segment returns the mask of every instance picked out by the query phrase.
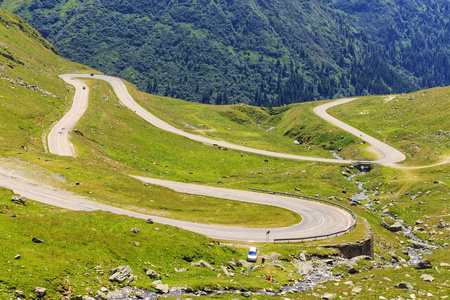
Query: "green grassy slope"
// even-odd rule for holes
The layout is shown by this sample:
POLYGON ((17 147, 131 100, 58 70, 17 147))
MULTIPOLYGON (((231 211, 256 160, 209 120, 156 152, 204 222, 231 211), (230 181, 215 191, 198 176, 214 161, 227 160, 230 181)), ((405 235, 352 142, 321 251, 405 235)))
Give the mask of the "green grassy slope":
POLYGON ((426 165, 436 163, 450 156, 450 123, 447 119, 450 115, 450 87, 424 90, 409 94, 399 95, 368 97, 361 101, 355 101, 330 109, 329 113, 340 119, 344 119, 362 131, 388 143, 406 154, 409 164, 420 165, 426 165))
MULTIPOLYGON (((230 150, 222 151, 210 146, 198 144, 161 131, 145 123, 119 104, 106 83, 94 80, 85 80, 91 89, 90 108, 77 126, 84 136, 75 135, 71 137, 78 154, 78 158, 60 157, 45 153, 41 136, 66 111, 73 90, 57 77, 58 73, 89 72, 94 70, 64 60, 54 54, 51 47, 18 17, 0 10, 1 21, 0 30, 2 51, 0 57, 0 110, 1 166, 15 169, 19 174, 96 199, 101 202, 144 212, 188 220, 242 226, 279 226, 298 222, 298 217, 289 212, 209 198, 181 195, 159 187, 146 186, 126 175, 133 174, 213 185, 220 179, 224 182, 221 186, 244 189, 253 187, 325 197, 341 196, 339 203, 351 207, 346 197, 358 191, 355 185, 342 175, 355 173, 354 169, 326 164, 291 161, 264 157, 230 150), (17 83, 18 79, 41 88, 36 91, 17 83), (347 194, 341 192, 345 186, 347 194)), ((279 253, 284 270, 271 266, 241 273, 238 268, 233 279, 205 269, 193 268, 181 255, 213 261, 217 267, 233 259, 245 258, 245 244, 209 245, 210 239, 171 227, 101 212, 72 212, 27 201, 26 207, 10 202, 12 192, 0 188, 0 290, 8 300, 17 288, 29 295, 36 285, 48 288, 49 299, 61 299, 61 293, 92 295, 100 287, 116 288, 107 280, 109 268, 129 264, 137 277, 132 286, 151 288, 150 280, 142 274, 142 268, 152 263, 163 276, 163 282, 173 286, 190 286, 196 289, 220 287, 255 289, 280 287, 261 278, 272 273, 282 285, 299 276, 290 262, 301 251, 328 255, 335 251, 315 247, 321 244, 354 241, 364 235, 360 225, 351 233, 326 242, 315 242, 310 245, 258 245, 262 254, 279 253), (32 244, 31 235, 43 239, 43 244, 32 244), (142 231, 136 235, 128 231, 136 226, 142 231), (175 272, 175 268, 191 268, 189 272, 175 272)), ((199 133, 263 148, 328 156, 333 147, 343 147, 342 153, 367 156, 358 141, 321 121, 312 114, 313 103, 268 110, 243 106, 212 107, 142 94, 129 85, 130 92, 144 105, 163 119, 183 128, 183 123, 215 130, 199 133), (294 145, 293 139, 304 141, 304 145, 294 145)), ((435 228, 440 219, 450 224, 448 199, 450 183, 448 164, 422 169, 406 169, 375 166, 369 174, 356 177, 362 181, 377 209, 388 211, 405 220, 405 224, 414 227, 415 220, 422 219, 427 228, 413 232, 433 244, 444 245, 449 239, 449 230, 435 228)), ((409 119, 427 116, 422 134, 413 134, 410 141, 427 150, 427 155, 411 157, 410 163, 421 164, 439 161, 440 157, 448 154, 448 147, 436 134, 427 145, 426 137, 441 129, 445 138, 447 88, 429 90, 393 99, 385 104, 397 106, 408 118, 390 118, 385 121, 399 132, 386 130, 386 140, 394 145, 400 145, 400 127, 409 119), (416 101, 421 112, 408 106, 416 101), (417 100, 422 93, 425 100, 417 100)), ((369 263, 363 262, 358 266, 362 273, 350 280, 360 279, 365 291, 350 298, 365 298, 379 295, 407 297, 406 293, 392 288, 397 282, 406 278, 417 287, 417 296, 425 290, 442 297, 449 271, 445 268, 428 271, 436 278, 434 283, 424 283, 420 276, 424 271, 403 267, 397 270, 369 269, 369 263), (392 278, 393 282, 383 280, 384 275, 392 278)), ((404 236, 389 232, 379 225, 383 216, 357 205, 354 211, 367 219, 373 228, 375 240, 376 264, 382 264, 394 254, 406 258, 403 252, 408 242, 404 236)), ((383 107, 383 98, 368 97, 347 105, 358 105, 357 111, 376 109, 389 116, 391 107, 383 107)), ((330 282, 312 291, 323 294, 326 289, 348 299, 351 288, 338 282, 330 282)), ((362 119, 372 115, 364 114, 355 117, 348 115, 348 123, 374 134, 377 127, 384 124, 377 118, 369 119, 375 129, 364 127, 362 119)), ((430 257, 434 266, 447 261, 449 249, 445 247, 435 251, 430 257)), ((309 292, 285 297, 308 299, 314 296, 309 292)), ((419 130, 419 125, 411 121, 409 127, 419 130)), ((343 269, 335 269, 335 273, 347 273, 343 269)), ((236 295, 224 295, 231 300, 236 295)), ((254 296, 263 300, 267 296, 254 296)))
POLYGON ((23 148, 35 151, 43 151, 41 136, 58 117, 63 113, 70 101, 71 94, 67 90, 66 86, 63 81, 58 78, 58 74, 69 72, 89 72, 90 68, 68 61, 56 55, 56 50, 52 45, 42 38, 42 36, 19 17, 0 9, 0 108, 1 112, 0 117, 0 134, 3 150, 8 149, 15 151, 23 148), (35 86, 39 90, 27 88, 27 86, 35 86))
MULTIPOLYGON (((317 117, 312 111, 315 106, 320 105, 321 102, 294 104, 277 108, 263 108, 245 105, 233 105, 213 106, 189 102, 171 98, 152 95, 140 92, 133 88, 129 90, 135 99, 145 108, 174 126, 192 133, 261 149, 315 157, 333 157, 332 152, 349 147, 353 150, 359 139, 337 128, 331 128, 327 122, 317 117)), ((360 158, 369 158, 367 153, 360 153, 360 158)))
MULTIPOLYGON (((292 225, 301 220, 294 213, 274 207, 273 214, 256 214, 259 206, 242 204, 236 202, 202 197, 186 196, 160 188, 150 189, 125 175, 131 171, 125 164, 114 164, 107 156, 92 152, 90 148, 78 147, 79 159, 47 155, 44 148, 45 136, 51 125, 63 115, 71 103, 72 91, 57 75, 64 73, 92 72, 92 69, 68 61, 56 55, 56 50, 33 29, 18 17, 1 9, 1 21, 0 33, 2 44, 0 90, 0 108, 2 112, 0 119, 0 137, 2 141, 1 155, 5 157, 16 157, 32 163, 27 169, 38 169, 42 172, 53 172, 54 178, 62 176, 62 180, 47 179, 35 175, 39 181, 49 181, 63 188, 95 198, 99 201, 111 204, 144 211, 148 213, 203 222, 214 222, 227 224, 257 226, 267 226, 292 225), (75 189, 72 185, 76 180, 83 183, 81 188, 75 189), (118 170, 125 170, 117 175, 111 172, 112 167, 118 170), (221 218, 217 218, 222 207, 226 207, 221 218), (233 216, 235 210, 242 211, 239 215, 233 216), (44 155, 46 159, 40 159, 44 155)), ((106 132, 111 132, 111 122, 125 122, 117 118, 127 119, 135 127, 148 128, 149 126, 135 117, 131 111, 124 111, 122 115, 113 117, 115 107, 111 106, 100 112, 100 118, 87 114, 86 120, 94 125, 99 120, 109 129, 101 129, 106 132), (107 110, 110 114, 104 115, 107 110)), ((133 143, 141 143, 135 137, 126 135, 129 139, 111 139, 109 144, 111 151, 122 156, 131 151, 128 147, 133 143)), ((155 153, 161 156, 178 140, 175 136, 170 136, 155 153)), ((110 91, 100 90, 92 98, 101 101, 104 92, 114 98, 110 91)), ((140 162, 147 166, 154 163, 146 158, 145 162, 140 162)), ((113 132, 122 136, 127 128, 122 128, 120 132, 113 132)), ((216 182, 222 175, 217 173, 213 175, 216 182)), ((204 165, 191 167, 203 169, 204 165)), ((12 168, 23 168, 16 164, 12 168)), ((11 159, 6 162, 12 164, 11 159)), ((82 124, 80 129, 84 131, 82 124)))

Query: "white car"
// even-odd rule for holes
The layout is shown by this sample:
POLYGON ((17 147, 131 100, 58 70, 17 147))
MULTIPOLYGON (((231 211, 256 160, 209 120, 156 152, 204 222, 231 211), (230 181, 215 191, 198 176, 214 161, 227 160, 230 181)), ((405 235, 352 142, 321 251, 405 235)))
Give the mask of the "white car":
POLYGON ((257 251, 256 247, 250 247, 248 252, 247 261, 250 262, 256 262, 257 258, 257 251))

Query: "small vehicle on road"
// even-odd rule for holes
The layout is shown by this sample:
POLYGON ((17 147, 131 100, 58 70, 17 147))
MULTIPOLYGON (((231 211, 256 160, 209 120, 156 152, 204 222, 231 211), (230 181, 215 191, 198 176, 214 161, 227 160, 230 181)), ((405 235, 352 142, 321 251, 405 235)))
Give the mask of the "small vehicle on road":
POLYGON ((248 252, 247 261, 250 262, 256 262, 257 258, 257 251, 256 247, 250 247, 248 252))

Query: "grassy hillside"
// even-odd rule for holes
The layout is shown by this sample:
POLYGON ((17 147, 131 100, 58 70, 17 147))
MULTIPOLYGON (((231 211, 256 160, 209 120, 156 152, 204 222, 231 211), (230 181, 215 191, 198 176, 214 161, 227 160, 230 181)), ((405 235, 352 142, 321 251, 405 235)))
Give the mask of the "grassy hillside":
MULTIPOLYGON (((358 143, 359 139, 337 128, 331 128, 327 122, 317 117, 312 111, 314 107, 321 104, 320 102, 311 103, 293 104, 277 108, 266 108, 244 105, 230 105, 214 106, 195 103, 172 98, 145 94, 131 87, 130 91, 135 99, 145 108, 174 126, 189 132, 250 147, 300 155, 333 158, 332 152, 349 147, 354 150, 354 145, 358 143)), ((360 152, 358 158, 365 158, 369 154, 360 152)))
POLYGON ((362 131, 388 143, 406 154, 410 165, 429 165, 447 159, 450 155, 450 123, 448 119, 450 112, 450 87, 425 90, 409 94, 371 97, 366 98, 362 101, 355 101, 332 108, 329 112, 338 118, 346 120, 362 131))
MULTIPOLYGON (((127 175, 134 174, 211 185, 217 185, 243 189, 251 187, 326 197, 338 196, 340 204, 350 207, 347 197, 360 191, 346 176, 358 172, 352 167, 269 158, 230 150, 224 151, 177 137, 146 124, 121 105, 106 83, 92 79, 86 80, 91 92, 89 109, 76 126, 85 136, 72 135, 78 158, 60 157, 46 153, 42 139, 50 127, 68 108, 73 91, 56 76, 62 72, 95 72, 91 69, 69 62, 56 55, 54 48, 18 17, 0 10, 0 74, 0 167, 14 170, 17 174, 110 204, 147 213, 200 222, 240 226, 279 226, 299 222, 298 216, 284 210, 203 197, 178 194, 163 188, 145 185, 127 175)), ((301 278, 295 260, 302 251, 312 258, 337 254, 336 250, 323 248, 319 245, 358 241, 367 234, 361 223, 349 234, 334 239, 306 244, 259 244, 259 251, 272 265, 250 269, 240 267, 228 278, 224 272, 195 267, 187 261, 205 259, 218 269, 232 260, 245 259, 247 243, 230 243, 219 245, 210 239, 172 227, 102 212, 72 212, 26 200, 26 206, 11 202, 12 192, 0 188, 0 299, 11 299, 16 289, 21 289, 32 300, 35 286, 47 287, 49 299, 73 299, 77 294, 94 296, 101 286, 112 289, 122 286, 109 282, 108 270, 121 265, 130 265, 136 278, 130 285, 152 289, 151 280, 143 272, 143 267, 155 269, 169 286, 189 286, 195 290, 221 288, 255 290, 263 288, 278 290, 280 286, 301 278), (281 285, 263 279, 268 274, 274 276, 281 285), (34 244, 30 237, 41 238, 45 243, 34 244), (129 232, 132 227, 139 227, 140 233, 129 232), (190 268, 179 273, 174 269, 190 268)), ((196 126, 198 133, 262 148, 311 155, 330 156, 330 150, 340 147, 342 156, 369 156, 359 141, 318 119, 312 114, 313 103, 289 106, 270 110, 244 106, 208 106, 140 93, 129 83, 128 89, 143 105, 166 121, 190 131, 186 124, 196 126), (304 143, 295 146, 294 139, 304 143)), ((374 262, 361 261, 356 265, 361 274, 350 277, 344 267, 337 267, 331 272, 344 276, 338 281, 324 283, 308 293, 283 295, 288 298, 313 299, 315 293, 333 292, 344 298, 406 297, 411 293, 392 287, 400 281, 409 280, 416 288, 415 292, 419 297, 429 292, 437 296, 445 296, 449 270, 439 264, 448 262, 449 247, 438 248, 429 257, 436 269, 424 271, 400 264, 398 268, 379 268, 396 256, 407 258, 408 237, 385 230, 379 222, 384 218, 379 212, 358 205, 351 207, 359 215, 368 220, 374 233, 376 258, 374 262), (348 280, 362 286, 363 292, 351 296, 353 286, 344 282, 348 280), (426 272, 436 277, 434 282, 426 283, 419 276, 426 272)), ((448 196, 450 183, 448 164, 420 169, 409 169, 374 166, 370 173, 355 178, 363 182, 374 208, 397 215, 418 237, 443 246, 449 239, 448 228, 436 228, 440 219, 450 224, 448 196), (415 220, 424 221, 423 228, 414 229, 415 220)), ((409 164, 423 164, 437 162, 448 153, 446 121, 448 97, 448 88, 429 90, 384 101, 385 97, 369 97, 347 104, 358 106, 349 110, 370 112, 356 116, 337 111, 349 123, 372 134, 385 123, 371 115, 385 114, 387 124, 399 132, 384 127, 382 132, 387 141, 409 153, 407 143, 414 143, 427 150, 426 155, 412 155, 409 164), (421 134, 414 134, 405 142, 406 134, 399 135, 401 124, 421 134), (394 117, 389 106, 395 104, 406 118, 394 117), (412 120, 423 117, 423 128, 412 120), (363 118, 375 126, 365 127, 363 118)), ((217 298, 234 299, 236 295, 226 294, 217 298)), ((258 299, 271 299, 266 295, 254 295, 258 299)))
POLYGON ((3 150, 9 149, 15 151, 26 149, 32 151, 43 151, 42 135, 65 110, 69 104, 71 95, 63 81, 58 78, 58 74, 69 72, 89 72, 90 68, 68 61, 57 55, 57 51, 52 45, 42 38, 42 36, 19 17, 0 9, 0 108, 1 112, 0 117, 0 134, 3 150))

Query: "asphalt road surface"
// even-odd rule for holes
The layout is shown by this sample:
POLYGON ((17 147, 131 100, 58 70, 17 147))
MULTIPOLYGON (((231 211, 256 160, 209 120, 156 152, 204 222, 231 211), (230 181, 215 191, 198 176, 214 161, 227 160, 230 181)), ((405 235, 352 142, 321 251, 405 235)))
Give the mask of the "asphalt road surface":
MULTIPOLYGON (((218 144, 223 147, 240 151, 254 153, 263 155, 288 159, 336 163, 358 163, 359 161, 322 158, 294 155, 256 149, 242 146, 189 133, 172 126, 158 118, 140 106, 131 96, 122 80, 116 77, 102 75, 78 74, 67 74, 61 76, 65 81, 75 86, 77 91, 84 85, 79 82, 76 85, 77 80, 72 78, 91 78, 100 79, 108 82, 113 88, 121 102, 145 120, 155 126, 161 129, 187 138, 196 141, 207 144, 218 144)), ((384 155, 383 159, 371 162, 374 163, 391 164, 405 159, 404 155, 400 152, 385 144, 330 116, 325 112, 328 107, 345 103, 355 99, 343 99, 317 107, 314 111, 321 117, 333 124, 367 141, 378 151, 384 155)), ((74 114, 74 117, 67 118, 73 123, 68 124, 65 120, 61 126, 56 125, 55 128, 60 128, 64 125, 65 128, 73 128, 78 120, 74 114)), ((88 93, 82 93, 81 97, 74 96, 74 107, 76 101, 82 101, 83 105, 87 103, 88 93)), ((50 152, 61 155, 74 156, 73 152, 68 150, 62 154, 50 151, 50 152)), ((67 134, 56 135, 56 139, 68 139, 67 134)), ((64 144, 64 141, 50 141, 50 135, 48 144, 64 144)), ((72 114, 70 110, 67 115, 72 114)))
POLYGON ((382 153, 384 157, 382 159, 372 162, 379 164, 387 165, 399 162, 405 160, 406 158, 404 154, 390 146, 374 138, 351 126, 329 115, 326 111, 329 108, 355 100, 356 98, 352 98, 350 99, 342 99, 338 100, 318 106, 314 108, 314 112, 320 117, 344 130, 354 135, 367 142, 375 149, 382 153))
POLYGON ((69 134, 88 107, 88 100, 89 90, 87 86, 80 81, 71 79, 71 76, 61 76, 63 80, 72 85, 75 86, 76 90, 71 108, 55 126, 51 130, 48 136, 48 146, 49 152, 55 154, 63 156, 76 156, 74 148, 72 144, 69 140, 69 134))
MULTIPOLYGON (((190 184, 140 177, 135 178, 152 184, 164 186, 180 192, 282 207, 298 213, 303 219, 300 223, 289 227, 273 228, 246 228, 201 224, 170 219, 142 214, 98 203, 76 195, 56 190, 51 187, 34 183, 28 179, 15 175, 9 171, 0 168, 0 185, 30 199, 44 203, 73 210, 82 210, 87 211, 102 210, 144 219, 151 218, 156 222, 175 226, 214 238, 225 240, 262 242, 275 239, 291 239, 330 234, 349 228, 355 221, 348 212, 333 206, 317 202, 290 197, 190 184)), ((68 136, 87 107, 88 99, 88 88, 82 83, 73 78, 79 77, 101 79, 110 83, 121 102, 141 117, 155 126, 172 133, 206 144, 219 144, 223 147, 265 155, 291 159, 328 162, 333 163, 355 163, 355 161, 308 157, 254 149, 208 138, 188 133, 174 127, 156 117, 137 104, 129 94, 123 82, 118 78, 101 75, 90 76, 89 74, 70 74, 61 76, 65 81, 75 86, 76 90, 72 107, 69 111, 52 129, 48 138, 48 146, 51 153, 60 155, 75 156, 74 146, 70 143, 68 136)), ((348 102, 354 99, 343 99, 319 106, 314 110, 319 116, 366 141, 383 154, 383 158, 372 163, 391 164, 405 159, 403 154, 389 146, 330 116, 326 112, 326 108, 348 102)))
POLYGON ((13 190, 13 192, 29 199, 50 205, 77 211, 88 211, 101 210, 143 219, 151 218, 155 222, 174 226, 205 235, 215 239, 235 241, 250 241, 259 242, 272 241, 277 238, 286 238, 290 239, 310 237, 310 236, 331 234, 335 232, 349 228, 355 221, 349 213, 336 207, 312 201, 308 201, 296 198, 221 188, 152 179, 137 177, 136 178, 145 182, 165 186, 173 189, 178 192, 211 196, 228 199, 277 206, 292 210, 302 216, 302 221, 298 224, 289 227, 269 228, 247 228, 211 225, 175 220, 156 216, 152 216, 98 203, 73 194, 55 189, 49 186, 33 183, 29 179, 16 175, 11 171, 0 169, 0 186, 13 190), (270 235, 266 234, 270 229, 270 235))

